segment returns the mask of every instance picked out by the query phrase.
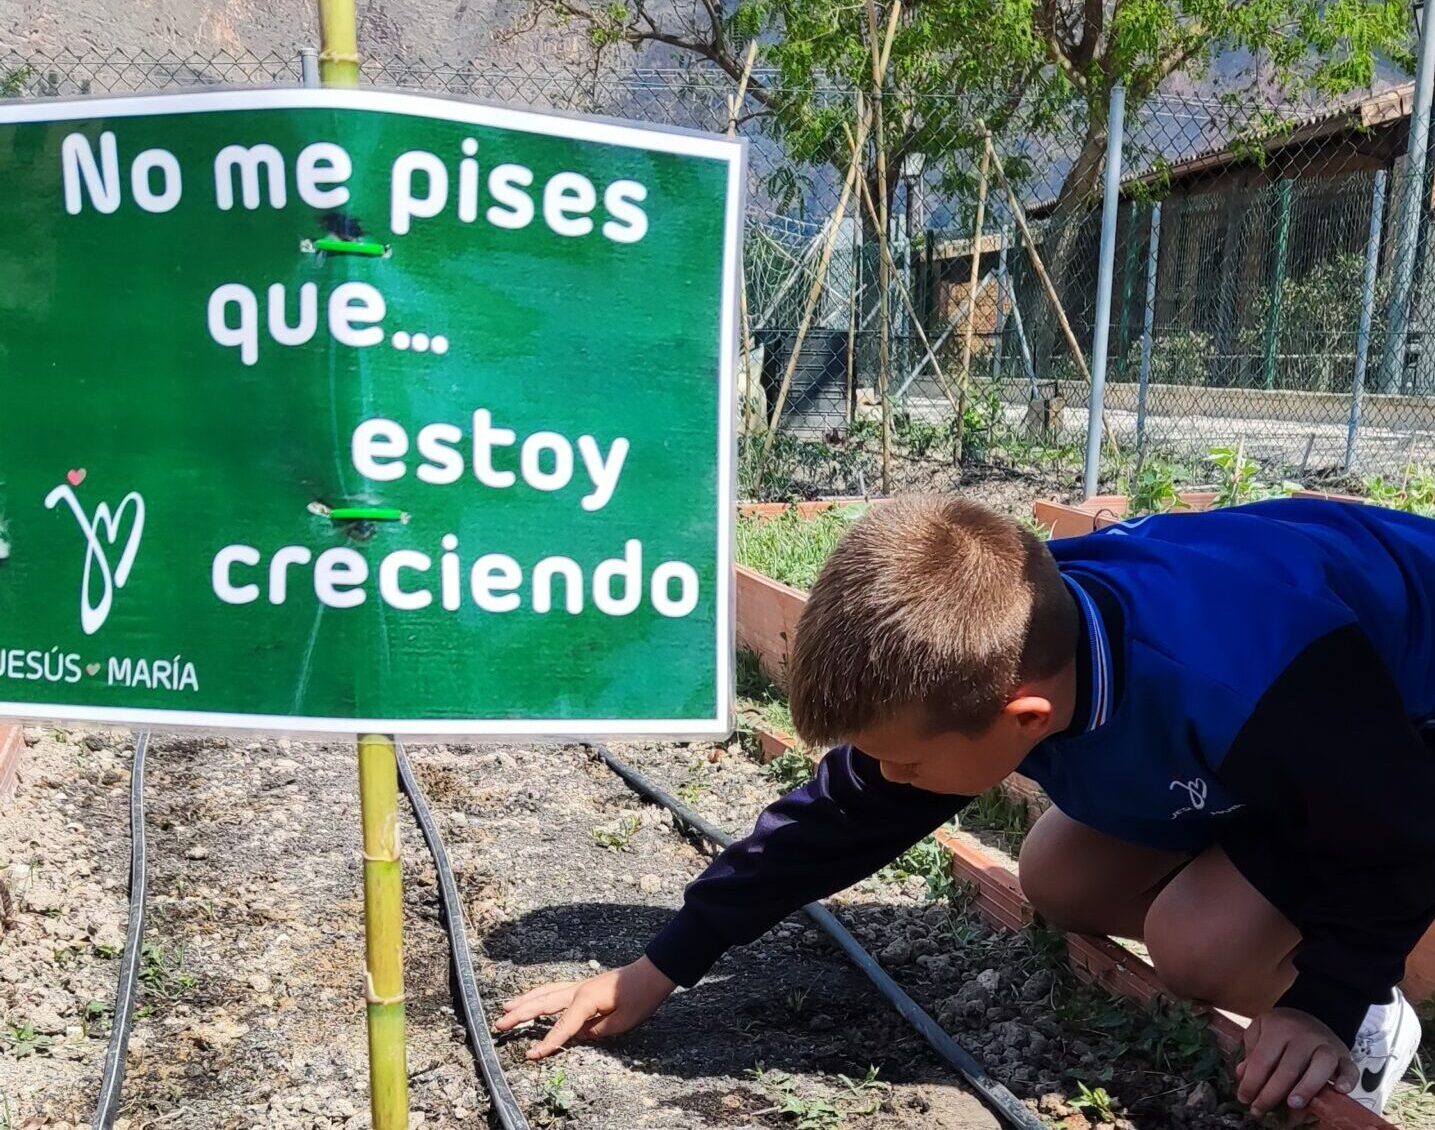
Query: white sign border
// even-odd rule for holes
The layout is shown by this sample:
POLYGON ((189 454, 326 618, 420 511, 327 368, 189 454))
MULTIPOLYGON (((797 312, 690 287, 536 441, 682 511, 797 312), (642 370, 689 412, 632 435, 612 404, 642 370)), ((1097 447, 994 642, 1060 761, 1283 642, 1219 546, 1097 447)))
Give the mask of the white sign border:
POLYGON ((642 125, 560 112, 540 112, 448 97, 372 88, 319 88, 285 87, 149 93, 118 97, 101 95, 0 105, 0 125, 250 110, 323 109, 377 112, 443 120, 620 147, 721 161, 728 167, 719 340, 717 490, 716 699, 713 717, 678 719, 462 719, 458 720, 339 718, 151 708, 92 707, 0 701, 0 716, 26 721, 59 721, 167 728, 206 728, 340 738, 373 731, 413 739, 471 736, 489 739, 722 738, 731 734, 735 668, 734 539, 733 516, 736 504, 736 463, 734 369, 737 351, 737 293, 745 196, 746 140, 663 126, 642 125))

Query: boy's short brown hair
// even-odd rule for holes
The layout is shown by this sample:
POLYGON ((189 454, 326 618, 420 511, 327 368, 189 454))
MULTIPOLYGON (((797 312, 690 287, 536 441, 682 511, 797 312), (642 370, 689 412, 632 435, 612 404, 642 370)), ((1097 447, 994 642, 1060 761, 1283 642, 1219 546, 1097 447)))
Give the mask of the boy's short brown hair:
POLYGON ((789 671, 792 715, 799 734, 814 745, 843 741, 909 707, 921 707, 932 730, 976 733, 986 728, 1024 680, 1053 676, 1074 658, 1078 632, 1077 606, 1042 540, 1015 521, 957 497, 919 496, 893 500, 873 507, 855 524, 824 563, 797 627, 789 671))

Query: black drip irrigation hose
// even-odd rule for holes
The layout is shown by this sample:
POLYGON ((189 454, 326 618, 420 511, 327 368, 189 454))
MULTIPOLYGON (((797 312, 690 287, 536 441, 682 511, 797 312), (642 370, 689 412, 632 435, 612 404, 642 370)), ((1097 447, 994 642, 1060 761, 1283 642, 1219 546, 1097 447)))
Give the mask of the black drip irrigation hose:
MULTIPOLYGON (((976 1059, 959 1044, 892 979, 839 921, 820 904, 811 902, 803 910, 828 935, 896 1010, 951 1067, 1008 1123, 1023 1130, 1045 1130, 1043 1123, 1001 1083, 991 1077, 976 1059)), ((615 756, 602 744, 590 746, 605 765, 641 796, 669 810, 684 825, 702 837, 726 849, 734 839, 615 756)))
POLYGON ((453 966, 456 972, 465 1027, 478 1064, 479 1072, 491 1098, 494 1111, 503 1130, 529 1130, 529 1126, 505 1078, 490 1032, 482 1000, 478 991, 471 950, 467 939, 458 887, 442 840, 405 752, 397 741, 395 747, 401 788, 410 803, 434 861, 438 876, 442 910, 450 941, 453 966))
POLYGON ((130 794, 130 817, 132 846, 129 894, 130 899, 125 946, 122 956, 111 1030, 104 1064, 96 1113, 92 1121, 93 1130, 110 1130, 117 1115, 122 1095, 126 1055, 135 1000, 144 928, 146 893, 146 851, 143 789, 145 760, 150 734, 144 730, 136 735, 130 794))

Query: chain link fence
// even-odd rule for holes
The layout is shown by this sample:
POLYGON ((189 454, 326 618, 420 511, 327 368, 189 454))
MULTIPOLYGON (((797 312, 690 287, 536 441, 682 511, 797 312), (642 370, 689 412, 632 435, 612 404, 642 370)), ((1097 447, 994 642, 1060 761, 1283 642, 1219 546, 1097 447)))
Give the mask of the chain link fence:
MULTIPOLYGON (((785 90, 775 75, 758 73, 742 106, 731 105, 736 79, 712 66, 616 69, 610 65, 443 65, 408 59, 366 59, 363 78, 376 85, 720 131, 731 127, 750 139, 741 390, 741 490, 762 497, 950 487, 972 473, 1042 474, 1074 484, 1086 435, 1095 321, 1105 123, 1081 106, 1006 113, 984 133, 977 108, 935 96, 882 98, 883 148, 877 149, 871 100, 846 90, 785 90)), ((1142 462, 1160 458, 1200 467, 1214 446, 1238 447, 1275 477, 1393 474, 1435 459, 1435 343, 1429 325, 1430 164, 1406 153, 1413 97, 1409 84, 1324 105, 1285 106, 1272 96, 1157 93, 1127 111, 1106 371, 1104 485, 1121 486, 1142 462)), ((299 50, 289 55, 197 57, 166 53, 0 55, 0 97, 22 98, 139 92, 198 86, 298 84, 299 50)))

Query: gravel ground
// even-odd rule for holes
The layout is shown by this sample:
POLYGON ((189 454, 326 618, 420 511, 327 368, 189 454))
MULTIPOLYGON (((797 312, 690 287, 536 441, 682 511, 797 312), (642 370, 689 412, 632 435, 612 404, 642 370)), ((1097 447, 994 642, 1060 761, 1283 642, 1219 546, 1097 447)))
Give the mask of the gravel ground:
MULTIPOLYGON (((152 875, 139 1015, 131 1041, 120 1130, 165 1126, 294 1130, 367 1126, 358 813, 350 746, 190 737, 157 739, 150 748, 146 786, 152 875)), ((753 946, 634 1035, 535 1066, 522 1059, 532 1032, 507 1038, 502 1049, 514 1088, 534 1125, 611 1130, 794 1126, 780 1110, 800 1111, 816 1129, 893 1130, 911 1125, 986 1130, 997 1125, 836 954, 799 925, 753 946)), ((581 750, 427 748, 412 752, 452 855, 476 940, 487 952, 478 977, 489 1004, 543 979, 582 976, 633 957, 678 901, 683 883, 703 865, 703 856, 581 750)), ((35 731, 0 831, 4 878, 16 904, 0 948, 0 1127, 74 1129, 89 1124, 103 1059, 126 903, 130 742, 126 736, 35 731)), ((415 824, 404 811, 411 1127, 486 1127, 488 1114, 450 1004, 446 941, 438 923, 435 880, 415 824)))
MULTIPOLYGON (((963 909, 960 890, 948 903, 932 903, 923 877, 890 875, 865 881, 832 901, 834 910, 903 986, 1003 1082, 1049 1120, 1072 1130, 1090 1126, 1140 1130, 1168 1127, 1235 1128, 1253 1125, 1234 1102, 1227 1073, 1203 1026, 1179 1009, 1149 1013, 1107 993, 1074 983, 1049 936, 1038 932, 1017 936, 993 932, 963 909), (1105 1094, 1083 1106, 1082 1085, 1105 1094)), ((732 832, 743 832, 780 789, 751 757, 729 751, 714 762, 700 755, 700 747, 623 746, 614 751, 673 791, 678 791, 704 815, 732 832)), ((814 934, 808 944, 824 949, 814 934)))
MULTIPOLYGON (((120 1130, 167 1126, 293 1130, 367 1126, 358 813, 350 746, 187 737, 153 743, 147 784, 152 870, 140 1015, 133 1034, 120 1130)), ((791 918, 758 943, 731 952, 695 990, 681 992, 637 1032, 535 1065, 522 1058, 538 1027, 499 1041, 509 1077, 534 1126, 594 1130, 800 1127, 804 1130, 893 1130, 913 1126, 988 1130, 998 1123, 804 918, 791 918)), ((546 980, 578 978, 634 958, 708 857, 579 747, 427 747, 410 751, 449 847, 479 956, 478 980, 492 1014, 501 999, 546 980)), ((919 859, 907 873, 870 879, 834 901, 840 917, 912 994, 1046 1121, 1069 1130, 1244 1127, 1204 1029, 1176 1011, 1151 1014, 1070 981, 1046 935, 996 935, 965 911, 960 890, 947 901, 929 901, 919 859)), ((14 902, 0 937, 0 1128, 78 1130, 93 1112, 124 925, 127 858, 128 735, 31 730, 19 789, 0 822, 0 877, 14 902)), ((446 940, 438 923, 436 885, 416 825, 402 808, 406 863, 406 953, 413 1127, 488 1127, 487 1107, 451 1007, 446 940)), ((780 787, 736 744, 621 746, 616 751, 727 829, 741 833, 780 787)))

